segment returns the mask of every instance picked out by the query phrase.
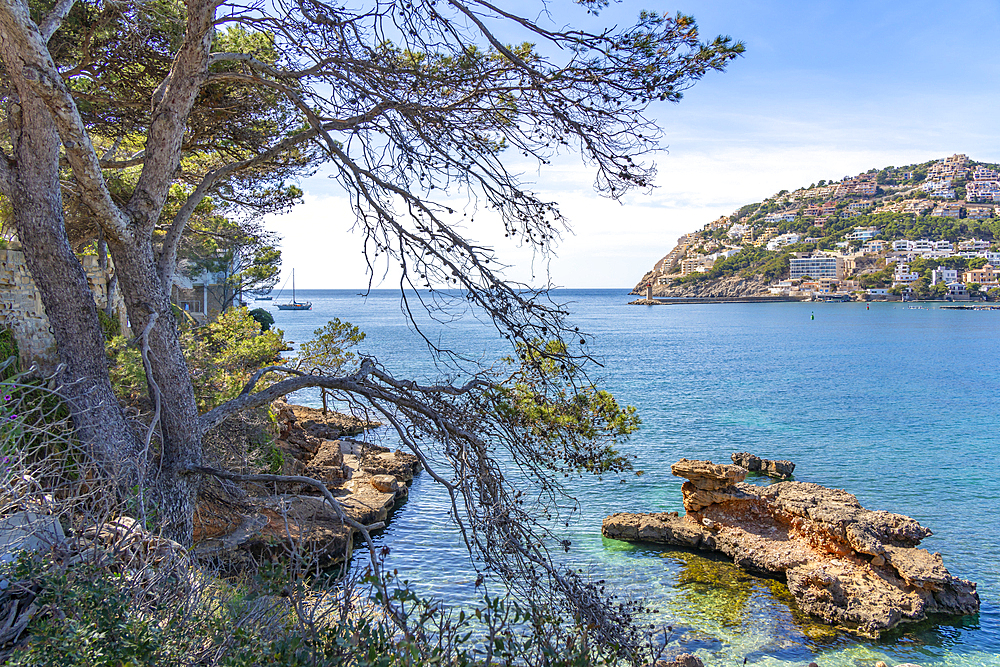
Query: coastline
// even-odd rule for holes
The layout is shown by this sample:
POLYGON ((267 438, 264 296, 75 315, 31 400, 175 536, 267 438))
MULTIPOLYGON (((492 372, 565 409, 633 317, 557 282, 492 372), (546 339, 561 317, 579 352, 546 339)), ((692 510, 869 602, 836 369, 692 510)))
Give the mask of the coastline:
POLYGON ((628 305, 669 305, 711 303, 760 303, 783 302, 801 302, 806 300, 798 298, 778 296, 776 297, 661 297, 650 299, 644 298, 629 302, 628 305))

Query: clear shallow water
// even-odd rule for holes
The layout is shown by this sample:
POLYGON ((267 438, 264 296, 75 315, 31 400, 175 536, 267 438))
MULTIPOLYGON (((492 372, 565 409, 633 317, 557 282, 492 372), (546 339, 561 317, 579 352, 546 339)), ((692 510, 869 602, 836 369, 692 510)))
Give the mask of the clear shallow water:
MULTIPOLYGON (((619 592, 643 597, 659 609, 656 622, 672 625, 671 647, 696 652, 711 665, 801 665, 815 659, 821 666, 911 662, 927 665, 1000 665, 1000 483, 995 464, 1000 445, 997 399, 1000 395, 1000 312, 908 308, 897 304, 809 304, 720 304, 646 307, 628 306, 625 290, 562 290, 556 294, 570 304, 574 322, 588 333, 589 349, 604 361, 603 383, 620 401, 638 406, 644 425, 626 446, 642 476, 630 476, 624 484, 613 478, 572 480, 571 490, 585 505, 565 534, 573 541, 572 562, 611 582, 619 592), (787 589, 778 582, 750 577, 723 561, 605 539, 599 534, 602 518, 615 511, 682 511, 679 479, 670 475, 670 464, 683 457, 728 462, 731 451, 796 461, 796 479, 849 490, 867 507, 908 514, 935 531, 921 546, 940 552, 952 573, 978 582, 983 609, 977 617, 914 626, 879 642, 859 640, 811 623, 790 605, 787 589)), ((397 511, 379 540, 391 547, 390 565, 407 574, 417 590, 457 605, 475 600, 474 571, 446 515, 446 495, 424 474, 415 480, 410 500, 397 511)), ((361 350, 375 355, 397 376, 437 377, 423 343, 405 325, 397 291, 378 291, 365 298, 352 291, 302 291, 314 308, 307 312, 278 311, 265 302, 289 340, 301 342, 333 316, 352 321, 369 335, 361 350)), ((432 331, 470 354, 492 359, 507 352, 493 330, 469 317, 432 331)), ((305 391, 294 400, 315 406, 319 395, 305 391)))

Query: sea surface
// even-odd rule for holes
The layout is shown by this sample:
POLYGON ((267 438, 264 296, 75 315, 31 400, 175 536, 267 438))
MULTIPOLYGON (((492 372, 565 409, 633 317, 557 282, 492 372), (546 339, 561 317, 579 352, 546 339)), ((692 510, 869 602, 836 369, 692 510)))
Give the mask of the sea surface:
MULTIPOLYGON (((564 533, 573 545, 567 558, 623 594, 643 598, 659 611, 649 620, 670 627, 668 654, 693 651, 710 665, 804 665, 869 667, 879 660, 934 665, 1000 665, 1000 415, 1000 311, 958 311, 927 304, 856 303, 691 304, 664 306, 629 306, 627 290, 559 290, 554 298, 568 304, 572 321, 584 331, 588 350, 604 364, 596 373, 621 402, 636 406, 644 424, 624 448, 642 474, 566 481, 583 506, 564 533), (685 552, 604 539, 599 530, 604 517, 616 511, 682 511, 680 480, 670 474, 670 465, 682 457, 726 462, 735 450, 796 462, 795 479, 849 490, 867 507, 910 515, 935 532, 921 546, 941 553, 951 573, 977 582, 983 605, 979 616, 942 619, 910 626, 878 641, 858 639, 810 621, 796 610, 783 583, 747 575, 725 561, 685 552)), ((458 606, 476 601, 475 572, 456 530, 448 523, 446 495, 426 474, 416 477, 408 501, 396 511, 378 541, 392 549, 387 563, 404 574, 418 592, 458 606)), ((287 339, 301 344, 329 319, 349 320, 368 334, 360 350, 375 356, 396 376, 435 379, 448 371, 431 363, 426 344, 403 315, 399 291, 301 290, 297 296, 314 302, 311 312, 279 311, 269 302, 250 303, 270 309, 287 339)), ((509 352, 494 329, 469 313, 439 325, 414 306, 420 326, 431 339, 489 363, 509 352)), ((292 397, 295 402, 318 406, 318 393, 307 391, 292 397)), ((366 436, 394 447, 391 434, 381 431, 366 436)))

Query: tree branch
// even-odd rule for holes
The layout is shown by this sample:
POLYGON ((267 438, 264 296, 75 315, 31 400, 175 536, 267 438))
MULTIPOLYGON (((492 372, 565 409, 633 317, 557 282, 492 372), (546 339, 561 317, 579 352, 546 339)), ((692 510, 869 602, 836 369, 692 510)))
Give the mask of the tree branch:
POLYGON ((265 162, 295 147, 316 137, 319 131, 313 129, 309 129, 286 138, 265 151, 245 160, 214 169, 206 174, 175 215, 161 245, 161 251, 157 266, 163 288, 168 290, 173 279, 173 273, 176 268, 177 251, 185 228, 198 205, 211 190, 222 181, 237 172, 265 162))
POLYGON ((39 27, 39 31, 43 40, 47 43, 55 32, 61 26, 62 22, 68 14, 75 3, 75 0, 58 0, 57 4, 47 16, 43 20, 39 27))
POLYGON ((2 2, 0 6, 0 23, 9 40, 14 42, 21 61, 19 72, 15 63, 6 64, 45 103, 51 114, 66 152, 66 156, 80 185, 81 197, 97 218, 109 237, 120 242, 130 237, 130 230, 127 221, 113 200, 104 180, 99 161, 87 130, 74 101, 47 49, 45 40, 31 19, 26 4, 19 2, 2 2))

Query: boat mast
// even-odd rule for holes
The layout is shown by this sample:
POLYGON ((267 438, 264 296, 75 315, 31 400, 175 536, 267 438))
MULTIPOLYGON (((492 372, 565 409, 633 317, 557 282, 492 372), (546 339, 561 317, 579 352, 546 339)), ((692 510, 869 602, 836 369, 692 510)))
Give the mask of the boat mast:
POLYGON ((292 285, 293 295, 292 302, 293 304, 297 302, 296 300, 295 291, 294 268, 293 267, 292 278, 292 285))

